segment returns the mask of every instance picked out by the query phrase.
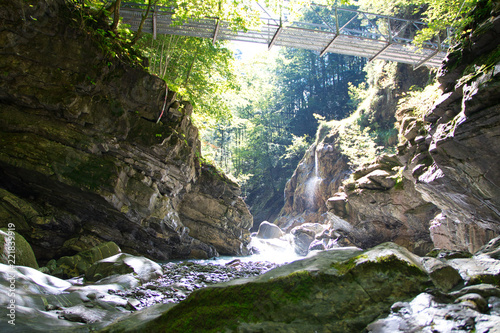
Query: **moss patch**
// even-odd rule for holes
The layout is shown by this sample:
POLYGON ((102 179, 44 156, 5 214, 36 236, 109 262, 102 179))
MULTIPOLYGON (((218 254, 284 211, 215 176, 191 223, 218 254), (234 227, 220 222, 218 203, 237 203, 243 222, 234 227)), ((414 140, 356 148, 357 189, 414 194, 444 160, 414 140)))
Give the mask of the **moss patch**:
POLYGON ((277 317, 283 318, 285 321, 292 320, 294 314, 283 312, 283 304, 298 304, 313 293, 313 288, 320 276, 314 276, 309 272, 302 271, 294 273, 288 276, 277 278, 267 283, 250 283, 222 288, 208 288, 194 293, 185 301, 163 315, 159 323, 153 322, 145 328, 145 332, 156 332, 160 331, 171 332, 218 332, 223 327, 235 330, 240 321, 249 322, 256 322, 264 320, 271 320, 277 317))

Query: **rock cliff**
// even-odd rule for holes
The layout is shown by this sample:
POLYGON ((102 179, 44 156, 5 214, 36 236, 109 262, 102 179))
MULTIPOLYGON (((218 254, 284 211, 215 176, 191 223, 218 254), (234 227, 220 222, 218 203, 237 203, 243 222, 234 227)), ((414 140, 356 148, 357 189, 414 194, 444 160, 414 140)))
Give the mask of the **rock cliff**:
POLYGON ((144 255, 157 260, 192 257, 211 257, 218 253, 234 255, 245 254, 252 217, 240 198, 238 186, 223 176, 214 177, 212 167, 201 164, 198 132, 191 122, 192 106, 186 102, 173 100, 173 92, 167 90, 164 81, 146 72, 134 57, 133 51, 116 45, 117 41, 106 34, 106 23, 93 20, 63 0, 23 1, 0 0, 0 25, 0 228, 14 222, 17 231, 27 239, 39 260, 44 261, 85 250, 105 241, 114 241, 125 252, 144 255), (166 104, 170 105, 158 123, 158 117, 166 104))
POLYGON ((405 176, 415 182, 415 187, 423 196, 425 200, 432 202, 443 211, 432 222, 430 230, 432 239, 437 247, 476 251, 489 240, 500 233, 500 149, 498 144, 500 135, 500 30, 500 6, 491 2, 479 2, 474 14, 474 23, 469 27, 472 31, 465 37, 461 43, 452 48, 438 74, 438 80, 442 94, 431 110, 424 116, 424 121, 415 134, 408 137, 406 143, 400 147, 400 154, 405 165, 405 176))
POLYGON ((290 231, 293 227, 305 223, 318 223, 329 224, 331 229, 336 231, 330 235, 338 241, 330 244, 347 245, 354 245, 364 248, 368 248, 386 241, 391 241, 423 255, 433 247, 428 228, 431 220, 439 210, 434 205, 423 200, 410 181, 402 177, 402 164, 395 155, 374 156, 381 154, 378 144, 383 143, 389 146, 395 142, 393 127, 397 119, 395 111, 403 91, 409 88, 408 81, 424 86, 428 75, 426 71, 410 72, 408 65, 381 64, 377 74, 370 84, 370 103, 363 103, 355 114, 344 120, 321 125, 318 134, 320 140, 308 150, 285 189, 285 204, 276 223, 284 230, 290 231), (389 136, 385 142, 366 133, 366 129, 371 130, 376 127, 388 129, 389 136))
MULTIPOLYGON (((478 3, 470 30, 462 42, 452 48, 438 74, 440 96, 423 117, 398 106, 412 83, 423 87, 422 72, 410 73, 411 68, 398 65, 392 76, 379 76, 378 81, 370 82, 370 87, 377 87, 376 98, 370 97, 370 107, 361 105, 361 110, 372 109, 372 113, 362 113, 334 125, 325 138, 310 148, 287 186, 285 197, 286 201, 280 218, 275 222, 285 230, 302 223, 310 222, 329 223, 337 233, 339 244, 351 244, 365 248, 373 246, 383 241, 392 241, 422 255, 434 247, 474 252, 500 232, 500 186, 498 138, 500 134, 499 119, 500 27, 499 6, 487 1, 478 3), (348 129, 364 124, 379 134, 383 119, 393 119, 399 128, 400 140, 396 155, 383 155, 365 164, 355 162, 356 156, 346 148, 348 129), (313 183, 314 191, 308 191, 308 186, 313 183), (382 82, 394 81, 390 86, 382 82)), ((378 153, 369 145, 358 145, 350 146, 369 155, 378 153)), ((370 142, 371 138, 359 132, 358 141, 370 142)), ((391 140, 386 140, 386 147, 391 146, 391 140)))

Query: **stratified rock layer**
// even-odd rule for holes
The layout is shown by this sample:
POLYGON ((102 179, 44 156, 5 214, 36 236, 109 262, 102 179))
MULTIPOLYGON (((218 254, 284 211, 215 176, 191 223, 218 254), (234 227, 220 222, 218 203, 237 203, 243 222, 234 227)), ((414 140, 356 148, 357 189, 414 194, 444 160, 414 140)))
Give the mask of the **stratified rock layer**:
POLYGON ((422 195, 425 200, 433 203, 443 212, 432 221, 431 236, 436 247, 465 250, 475 252, 490 239, 500 233, 500 145, 498 144, 500 135, 500 78, 500 7, 492 2, 482 1, 472 13, 475 17, 471 32, 463 42, 450 51, 437 77, 443 93, 432 109, 425 115, 426 127, 421 124, 417 127, 424 136, 411 137, 404 147, 400 147, 400 154, 406 165, 405 176, 415 182, 415 187, 422 195))
POLYGON ((98 31, 105 35, 105 24, 81 21, 72 6, 61 0, 38 1, 33 7, 26 1, 0 0, 0 15, 0 143, 0 227, 14 222, 17 231, 29 241, 38 259, 45 260, 86 250, 105 241, 113 241, 125 252, 161 259, 215 256, 218 250, 221 254, 245 254, 252 217, 241 199, 236 185, 223 177, 212 179, 205 177, 199 161, 200 149, 197 130, 190 121, 192 108, 187 102, 173 103, 159 123, 158 117, 165 103, 172 104, 173 92, 166 93, 165 81, 149 74, 137 64, 121 60, 127 52, 115 53, 112 39, 101 36, 98 31), (178 214, 181 206, 199 210, 201 214, 209 214, 204 207, 195 207, 194 197, 205 187, 224 188, 223 194, 204 191, 203 195, 209 201, 217 202, 217 209, 224 212, 211 217, 210 226, 224 234, 224 247, 219 239, 202 236, 206 220, 184 214, 188 228, 178 214))

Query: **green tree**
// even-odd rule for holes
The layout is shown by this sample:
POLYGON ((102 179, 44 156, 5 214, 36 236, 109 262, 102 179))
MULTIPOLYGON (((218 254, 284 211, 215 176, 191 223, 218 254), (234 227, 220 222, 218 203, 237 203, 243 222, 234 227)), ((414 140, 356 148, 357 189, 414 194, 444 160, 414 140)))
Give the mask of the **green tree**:
POLYGON ((201 38, 178 36, 159 35, 155 41, 151 34, 147 34, 139 41, 138 46, 150 60, 150 71, 166 81, 170 89, 175 90, 194 105, 198 116, 205 115, 211 115, 216 118, 230 117, 226 101, 222 97, 226 91, 237 90, 233 67, 233 53, 221 43, 212 44, 210 40, 201 38))
POLYGON ((396 0, 392 1, 378 0, 358 0, 357 2, 361 9, 367 11, 381 14, 422 19, 428 26, 417 33, 414 42, 417 46, 425 42, 433 39, 439 35, 443 40, 446 36, 447 29, 451 28, 455 33, 460 34, 465 26, 469 23, 469 19, 466 14, 472 10, 476 4, 478 0, 396 0))

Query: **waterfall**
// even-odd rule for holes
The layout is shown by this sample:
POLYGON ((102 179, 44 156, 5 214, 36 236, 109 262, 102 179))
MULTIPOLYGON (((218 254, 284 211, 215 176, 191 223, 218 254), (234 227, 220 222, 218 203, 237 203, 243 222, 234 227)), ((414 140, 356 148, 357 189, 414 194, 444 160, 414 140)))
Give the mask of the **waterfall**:
POLYGON ((307 203, 308 209, 316 209, 316 202, 315 198, 318 187, 322 179, 319 175, 319 158, 317 148, 314 151, 314 168, 313 175, 306 181, 305 186, 305 193, 307 197, 307 203))
POLYGON ((314 163, 315 161, 314 173, 314 177, 318 177, 319 179, 319 162, 317 149, 315 149, 315 158, 314 163))

